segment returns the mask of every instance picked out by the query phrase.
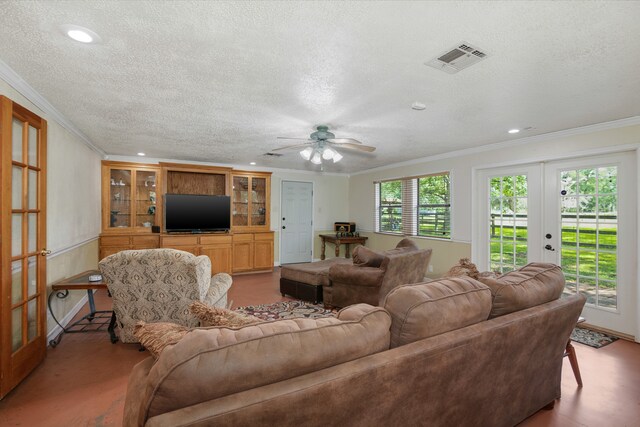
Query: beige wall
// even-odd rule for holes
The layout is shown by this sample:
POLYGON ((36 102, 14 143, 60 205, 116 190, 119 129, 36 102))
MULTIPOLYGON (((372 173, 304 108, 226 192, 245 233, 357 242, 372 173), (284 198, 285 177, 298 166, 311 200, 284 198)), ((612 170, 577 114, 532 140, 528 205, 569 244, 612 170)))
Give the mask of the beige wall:
MULTIPOLYGON (((100 155, 88 147, 80 138, 63 127, 20 94, 7 83, 0 79, 0 93, 46 119, 48 124, 47 177, 47 246, 52 252, 47 261, 47 275, 48 293, 51 283, 62 278, 69 277, 85 270, 97 267, 98 248, 96 239, 100 231, 100 155)), ((63 301, 53 301, 53 307, 57 316, 63 317, 83 295, 73 295, 63 301)), ((49 333, 54 327, 53 321, 48 317, 47 329, 49 333)))

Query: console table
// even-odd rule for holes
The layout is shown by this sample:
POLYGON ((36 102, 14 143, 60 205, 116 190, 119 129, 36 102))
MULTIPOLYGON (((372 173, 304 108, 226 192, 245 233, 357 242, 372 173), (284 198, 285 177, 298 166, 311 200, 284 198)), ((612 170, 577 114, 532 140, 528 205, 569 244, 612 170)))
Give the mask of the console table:
POLYGON ((105 280, 89 282, 89 275, 100 274, 98 270, 90 270, 56 283, 52 285, 52 290, 48 298, 48 304, 49 310, 54 321, 62 328, 62 332, 54 339, 48 342, 52 347, 56 347, 59 343, 64 333, 99 332, 104 331, 106 326, 112 343, 116 343, 117 339, 114 331, 116 320, 115 313, 110 310, 96 310, 93 294, 93 291, 97 289, 108 289, 105 280), (86 290, 87 292, 89 307, 89 313, 67 327, 63 326, 56 318, 51 308, 51 301, 54 296, 61 299, 67 298, 70 290, 86 290))
POLYGON ((350 258, 350 244, 360 244, 364 245, 368 237, 338 237, 332 234, 333 235, 319 235, 322 241, 321 254, 321 260, 325 260, 325 252, 326 242, 334 243, 335 247, 335 256, 339 258, 339 253, 340 245, 344 244, 346 248, 345 251, 345 258, 350 258))

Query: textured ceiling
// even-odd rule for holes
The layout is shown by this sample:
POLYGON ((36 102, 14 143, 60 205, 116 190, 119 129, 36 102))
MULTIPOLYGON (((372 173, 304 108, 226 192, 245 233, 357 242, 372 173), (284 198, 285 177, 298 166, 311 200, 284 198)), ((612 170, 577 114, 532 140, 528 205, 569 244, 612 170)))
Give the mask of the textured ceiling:
POLYGON ((143 150, 150 157, 246 165, 252 161, 263 167, 320 170, 291 150, 278 159, 262 156, 274 148, 292 144, 276 136, 305 137, 319 124, 328 124, 337 137, 351 137, 378 148, 373 154, 347 152, 341 163, 325 165, 327 172, 352 172, 445 152, 640 115, 640 2, 232 2, 0 1, 0 58, 108 154, 131 155, 143 150), (465 40, 491 54, 476 65, 452 75, 423 65, 427 61, 465 40), (87 27, 101 36, 101 44, 85 45, 65 37, 59 27, 67 23, 87 27), (514 137, 505 133, 510 127, 533 128, 514 137), (414 100, 427 104, 424 112, 410 109, 414 100))

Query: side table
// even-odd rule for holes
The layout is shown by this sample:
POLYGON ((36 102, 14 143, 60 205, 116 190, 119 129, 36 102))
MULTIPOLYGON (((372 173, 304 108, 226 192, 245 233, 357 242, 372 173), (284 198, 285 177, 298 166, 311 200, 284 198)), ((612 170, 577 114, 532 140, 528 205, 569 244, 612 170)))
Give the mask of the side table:
POLYGON ((54 321, 62 328, 62 332, 54 339, 49 341, 50 347, 56 347, 61 340, 63 333, 103 332, 106 328, 109 334, 111 342, 114 343, 118 340, 114 331, 116 320, 115 313, 110 310, 96 310, 93 294, 94 289, 103 289, 107 290, 107 284, 103 281, 89 281, 89 275, 100 274, 98 270, 90 270, 56 283, 52 285, 52 290, 48 297, 48 307, 54 321), (55 316, 51 308, 51 302, 54 296, 60 299, 66 298, 69 294, 69 290, 86 290, 89 304, 89 313, 66 327, 61 324, 55 316))
POLYGON ((335 256, 339 257, 340 244, 345 244, 345 258, 350 258, 350 244, 360 244, 364 245, 368 237, 338 237, 332 234, 333 235, 319 235, 322 241, 321 252, 321 260, 325 260, 325 250, 326 242, 334 243, 335 247, 335 256))

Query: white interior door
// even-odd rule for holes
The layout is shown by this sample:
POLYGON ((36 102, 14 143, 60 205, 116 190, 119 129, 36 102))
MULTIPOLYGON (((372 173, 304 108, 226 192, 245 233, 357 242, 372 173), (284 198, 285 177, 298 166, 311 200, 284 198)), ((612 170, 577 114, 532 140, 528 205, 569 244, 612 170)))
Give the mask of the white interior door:
POLYGON ((505 273, 533 261, 551 262, 561 266, 566 277, 565 294, 580 292, 588 298, 583 313, 589 324, 638 337, 638 327, 636 198, 637 192, 636 183, 635 152, 618 154, 590 157, 512 167, 481 170, 477 172, 476 221, 473 244, 473 258, 480 269, 505 273))
POLYGON ((588 299, 583 314, 589 323, 619 332, 637 336, 635 327, 636 313, 636 182, 633 153, 612 155, 548 163, 545 168, 545 191, 547 206, 545 210, 545 260, 562 266, 566 279, 565 293, 582 292, 588 299))
POLYGON ((310 262, 312 259, 312 248, 313 236, 312 223, 313 201, 313 184, 309 182, 286 181, 282 181, 281 202, 282 221, 281 222, 281 239, 280 264, 310 262))

